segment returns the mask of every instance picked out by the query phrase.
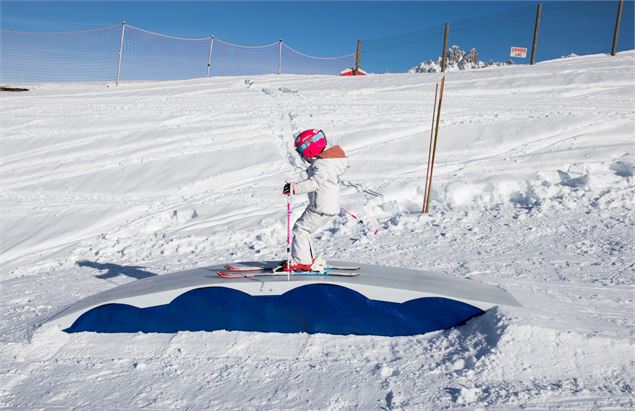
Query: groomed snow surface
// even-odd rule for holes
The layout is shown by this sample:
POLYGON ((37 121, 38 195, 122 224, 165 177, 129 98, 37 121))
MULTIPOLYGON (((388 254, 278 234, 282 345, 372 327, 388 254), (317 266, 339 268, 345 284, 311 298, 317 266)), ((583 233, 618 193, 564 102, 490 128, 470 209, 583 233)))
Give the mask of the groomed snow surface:
MULTIPOLYGON (((635 353, 634 279, 635 51, 612 56, 594 55, 521 66, 448 73, 430 215, 420 213, 436 74, 396 74, 347 78, 291 75, 100 86, 40 86, 27 93, 2 93, 0 292, 0 408, 59 409, 348 409, 561 408, 565 409, 632 408, 635 353), (344 178, 343 205, 380 231, 366 236, 360 225, 343 213, 318 239, 323 255, 331 259, 434 270, 499 286, 511 292, 525 307, 500 307, 457 328, 411 338, 229 332, 161 334, 67 334, 39 323, 81 298, 141 278, 227 261, 284 258, 286 234, 286 200, 280 193, 284 180, 300 178, 303 166, 292 148, 292 132, 315 127, 323 128, 332 142, 344 146, 352 163, 344 178)), ((306 203, 294 202, 294 217, 298 217, 306 203)))

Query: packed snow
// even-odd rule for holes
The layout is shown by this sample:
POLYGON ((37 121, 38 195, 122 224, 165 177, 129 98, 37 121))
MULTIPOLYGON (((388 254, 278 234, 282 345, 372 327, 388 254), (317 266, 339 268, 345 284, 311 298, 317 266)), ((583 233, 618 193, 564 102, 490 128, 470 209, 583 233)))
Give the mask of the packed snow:
MULTIPOLYGON (((439 74, 395 74, 357 77, 293 76, 232 77, 112 86, 39 86, 26 93, 2 93, 0 291, 0 407, 39 409, 347 409, 428 410, 463 408, 511 409, 524 407, 580 410, 634 407, 635 342, 634 289, 635 51, 604 55, 575 57, 536 64, 447 73, 430 215, 422 215, 421 206, 435 86, 439 74), (83 297, 143 278, 226 261, 285 258, 286 200, 281 194, 283 182, 301 177, 304 166, 292 149, 292 133, 314 127, 324 129, 329 140, 347 150, 352 165, 343 177, 343 205, 379 231, 374 235, 343 213, 316 240, 325 258, 430 270, 502 287, 515 296, 524 307, 502 306, 453 329, 412 337, 347 336, 229 332, 158 334, 67 334, 44 323, 46 319, 83 297)), ((306 202, 294 201, 294 217, 298 217, 306 202)))

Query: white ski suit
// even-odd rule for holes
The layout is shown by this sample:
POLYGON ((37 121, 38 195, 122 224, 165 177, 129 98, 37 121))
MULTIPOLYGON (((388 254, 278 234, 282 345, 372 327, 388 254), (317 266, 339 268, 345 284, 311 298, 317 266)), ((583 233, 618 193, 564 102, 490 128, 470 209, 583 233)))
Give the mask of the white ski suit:
POLYGON ((348 166, 348 161, 343 150, 338 145, 321 152, 307 169, 307 179, 291 184, 291 193, 295 195, 308 193, 309 203, 303 214, 296 222, 293 229, 292 256, 294 264, 311 264, 318 255, 312 243, 312 236, 326 225, 336 215, 340 213, 339 188, 339 178, 348 166))

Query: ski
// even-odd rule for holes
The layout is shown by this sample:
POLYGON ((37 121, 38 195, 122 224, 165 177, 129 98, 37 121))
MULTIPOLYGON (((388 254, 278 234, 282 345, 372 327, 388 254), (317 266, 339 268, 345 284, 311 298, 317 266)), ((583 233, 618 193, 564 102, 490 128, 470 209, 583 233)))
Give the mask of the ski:
POLYGON ((326 277, 330 276, 351 277, 359 276, 359 272, 352 270, 333 270, 329 269, 323 272, 303 271, 294 271, 289 273, 282 271, 263 270, 257 271, 244 271, 240 272, 232 271, 217 271, 217 276, 224 278, 251 278, 255 277, 278 276, 303 277, 326 277))
MULTIPOLYGON (((269 265, 261 264, 263 265, 249 264, 231 264, 227 263, 229 264, 224 264, 225 269, 231 272, 255 272, 272 271, 279 267, 278 263, 274 265, 269 265)), ((334 266, 330 265, 325 267, 325 270, 350 271, 356 271, 361 268, 358 266, 334 266)))

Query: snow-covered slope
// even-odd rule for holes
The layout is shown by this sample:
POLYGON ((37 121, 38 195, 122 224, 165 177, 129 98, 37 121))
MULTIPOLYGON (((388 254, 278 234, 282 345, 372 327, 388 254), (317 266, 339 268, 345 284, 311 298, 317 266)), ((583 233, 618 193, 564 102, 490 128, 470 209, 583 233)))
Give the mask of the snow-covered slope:
MULTIPOLYGON (((451 71, 468 70, 496 66, 506 66, 514 64, 512 60, 502 61, 492 61, 494 60, 484 61, 480 60, 477 49, 473 48, 468 52, 464 51, 460 46, 454 45, 448 48, 446 59, 446 71, 451 71)), ((426 60, 413 67, 408 70, 409 73, 441 73, 442 56, 439 56, 436 61, 430 60, 426 60)))
MULTIPOLYGON (((0 406, 8 408, 171 409, 441 409, 458 407, 587 409, 635 406, 632 391, 634 370, 633 259, 635 52, 624 52, 613 58, 605 55, 577 57, 538 64, 448 73, 430 216, 420 213, 436 76, 389 75, 348 78, 313 76, 278 76, 227 78, 103 87, 41 87, 27 93, 0 95, 2 123, 0 282, 0 406), (286 201, 279 193, 285 180, 299 178, 303 166, 292 149, 291 133, 311 126, 323 128, 332 142, 343 145, 352 162, 344 180, 343 205, 380 229, 376 236, 364 237, 356 223, 342 214, 317 242, 328 258, 444 271, 449 277, 467 277, 508 289, 525 307, 502 307, 455 329, 414 337, 398 338, 225 332, 160 335, 69 334, 34 326, 80 298, 141 278, 229 260, 272 259, 284 256, 286 201)), ((299 201, 293 206, 296 218, 304 205, 299 201)))

